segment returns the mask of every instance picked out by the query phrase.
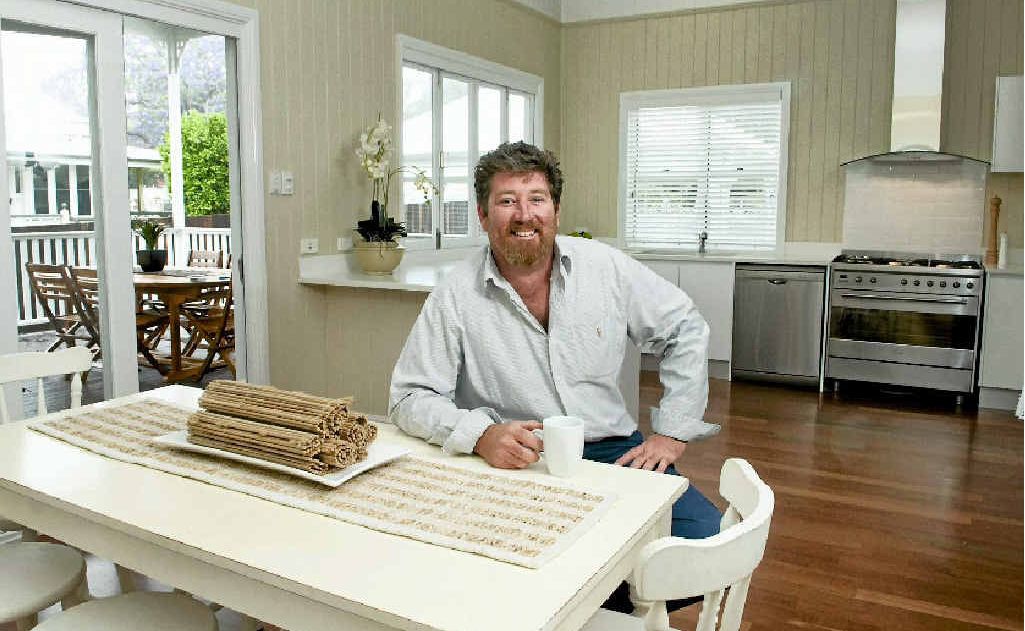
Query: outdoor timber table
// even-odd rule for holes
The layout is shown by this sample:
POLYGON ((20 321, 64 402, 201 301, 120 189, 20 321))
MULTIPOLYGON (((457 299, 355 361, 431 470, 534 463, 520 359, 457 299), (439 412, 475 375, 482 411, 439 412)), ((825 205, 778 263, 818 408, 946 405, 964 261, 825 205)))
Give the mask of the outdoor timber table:
POLYGON ((167 382, 174 382, 189 378, 198 371, 199 365, 183 369, 180 323, 181 307, 184 303, 197 299, 203 289, 225 284, 231 282, 231 271, 227 269, 193 268, 189 269, 167 269, 162 272, 150 273, 134 273, 133 278, 136 294, 139 299, 144 293, 158 296, 166 305, 170 322, 170 349, 169 368, 164 377, 167 382))
MULTIPOLYGON (((686 478, 585 461, 573 483, 616 495, 605 514, 549 562, 534 569, 379 531, 166 472, 102 456, 31 430, 23 422, 0 425, 0 515, 155 579, 291 631, 377 630, 394 629, 425 631, 574 631, 580 629, 632 568, 639 550, 649 541, 668 533, 671 504, 687 488, 686 478)), ((439 449, 381 422, 380 438, 407 445, 418 455, 441 458, 455 466, 495 473, 477 456, 447 456, 439 449)), ((151 397, 194 408, 202 390, 175 385, 95 405, 102 407, 151 397)), ((514 479, 552 481, 541 465, 500 474, 514 479)))

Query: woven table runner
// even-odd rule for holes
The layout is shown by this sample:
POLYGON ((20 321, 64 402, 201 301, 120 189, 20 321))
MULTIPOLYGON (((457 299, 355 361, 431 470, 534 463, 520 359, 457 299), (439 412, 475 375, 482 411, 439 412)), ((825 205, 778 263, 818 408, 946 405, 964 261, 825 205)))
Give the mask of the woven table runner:
POLYGON ((578 538, 603 513, 614 498, 609 494, 587 491, 555 481, 545 483, 490 474, 422 456, 409 455, 366 472, 335 488, 258 467, 201 454, 171 449, 151 442, 152 438, 184 429, 190 410, 156 400, 139 400, 115 405, 79 408, 29 425, 31 429, 101 455, 182 476, 380 531, 531 568, 538 568, 578 538))

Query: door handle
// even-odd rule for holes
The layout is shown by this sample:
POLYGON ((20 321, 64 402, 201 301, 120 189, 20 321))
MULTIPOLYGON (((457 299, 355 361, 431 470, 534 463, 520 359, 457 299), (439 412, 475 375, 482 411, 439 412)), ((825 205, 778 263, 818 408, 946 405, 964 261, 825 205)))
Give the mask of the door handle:
POLYGON ((845 293, 840 296, 844 298, 872 300, 897 301, 929 303, 952 304, 966 305, 968 300, 961 298, 925 298, 894 296, 885 296, 869 294, 862 295, 849 293, 845 293))

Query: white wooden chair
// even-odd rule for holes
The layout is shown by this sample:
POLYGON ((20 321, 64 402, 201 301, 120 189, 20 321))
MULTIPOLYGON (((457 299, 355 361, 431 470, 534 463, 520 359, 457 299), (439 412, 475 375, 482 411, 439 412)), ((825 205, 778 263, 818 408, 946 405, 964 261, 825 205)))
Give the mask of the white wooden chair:
MULTIPOLYGON (((71 375, 70 397, 71 401, 70 408, 81 406, 82 390, 82 373, 91 369, 93 352, 84 347, 72 347, 52 352, 31 352, 0 355, 0 386, 8 383, 25 381, 33 379, 37 379, 37 414, 41 416, 47 413, 46 399, 43 382, 44 377, 60 375, 71 375)), ((7 423, 10 419, 3 389, 0 387, 0 420, 7 423)))
POLYGON ((144 629, 148 631, 217 631, 218 627, 214 614, 206 605, 184 594, 160 592, 134 592, 127 594, 95 600, 79 605, 47 619, 36 627, 36 631, 138 631, 144 629))
POLYGON ((696 631, 738 631, 752 573, 762 559, 774 506, 774 493, 759 477, 749 463, 741 459, 727 459, 723 465, 720 480, 720 494, 731 503, 722 519, 721 533, 707 539, 691 540, 674 537, 665 537, 650 543, 641 550, 632 580, 636 594, 643 604, 633 616, 601 609, 584 626, 584 631, 666 631, 670 629, 665 600, 705 596, 696 631), (723 617, 717 628, 721 608, 723 617))

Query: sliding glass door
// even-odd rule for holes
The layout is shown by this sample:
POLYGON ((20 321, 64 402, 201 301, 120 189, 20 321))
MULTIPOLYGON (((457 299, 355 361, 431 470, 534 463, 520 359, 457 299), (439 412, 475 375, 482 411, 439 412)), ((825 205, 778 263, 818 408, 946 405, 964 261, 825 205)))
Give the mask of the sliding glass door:
MULTIPOLYGON (((172 383, 235 377, 235 366, 245 378, 244 325, 242 284, 241 201, 235 71, 235 39, 54 0, 0 0, 0 187, 9 193, 0 197, 0 293, 9 299, 0 302, 0 353, 55 350, 68 346, 87 346, 94 351, 94 369, 86 380, 85 403, 172 383), (168 258, 158 285, 140 269, 145 222, 163 229, 153 245, 168 258), (201 330, 215 314, 222 314, 232 337, 215 339, 201 330), (209 291, 220 300, 186 312, 209 291)), ((34 398, 8 392, 8 400, 34 406, 34 398)), ((15 418, 35 414, 35 409, 15 410, 15 418)), ((53 411, 66 404, 66 396, 48 407, 53 411)))

